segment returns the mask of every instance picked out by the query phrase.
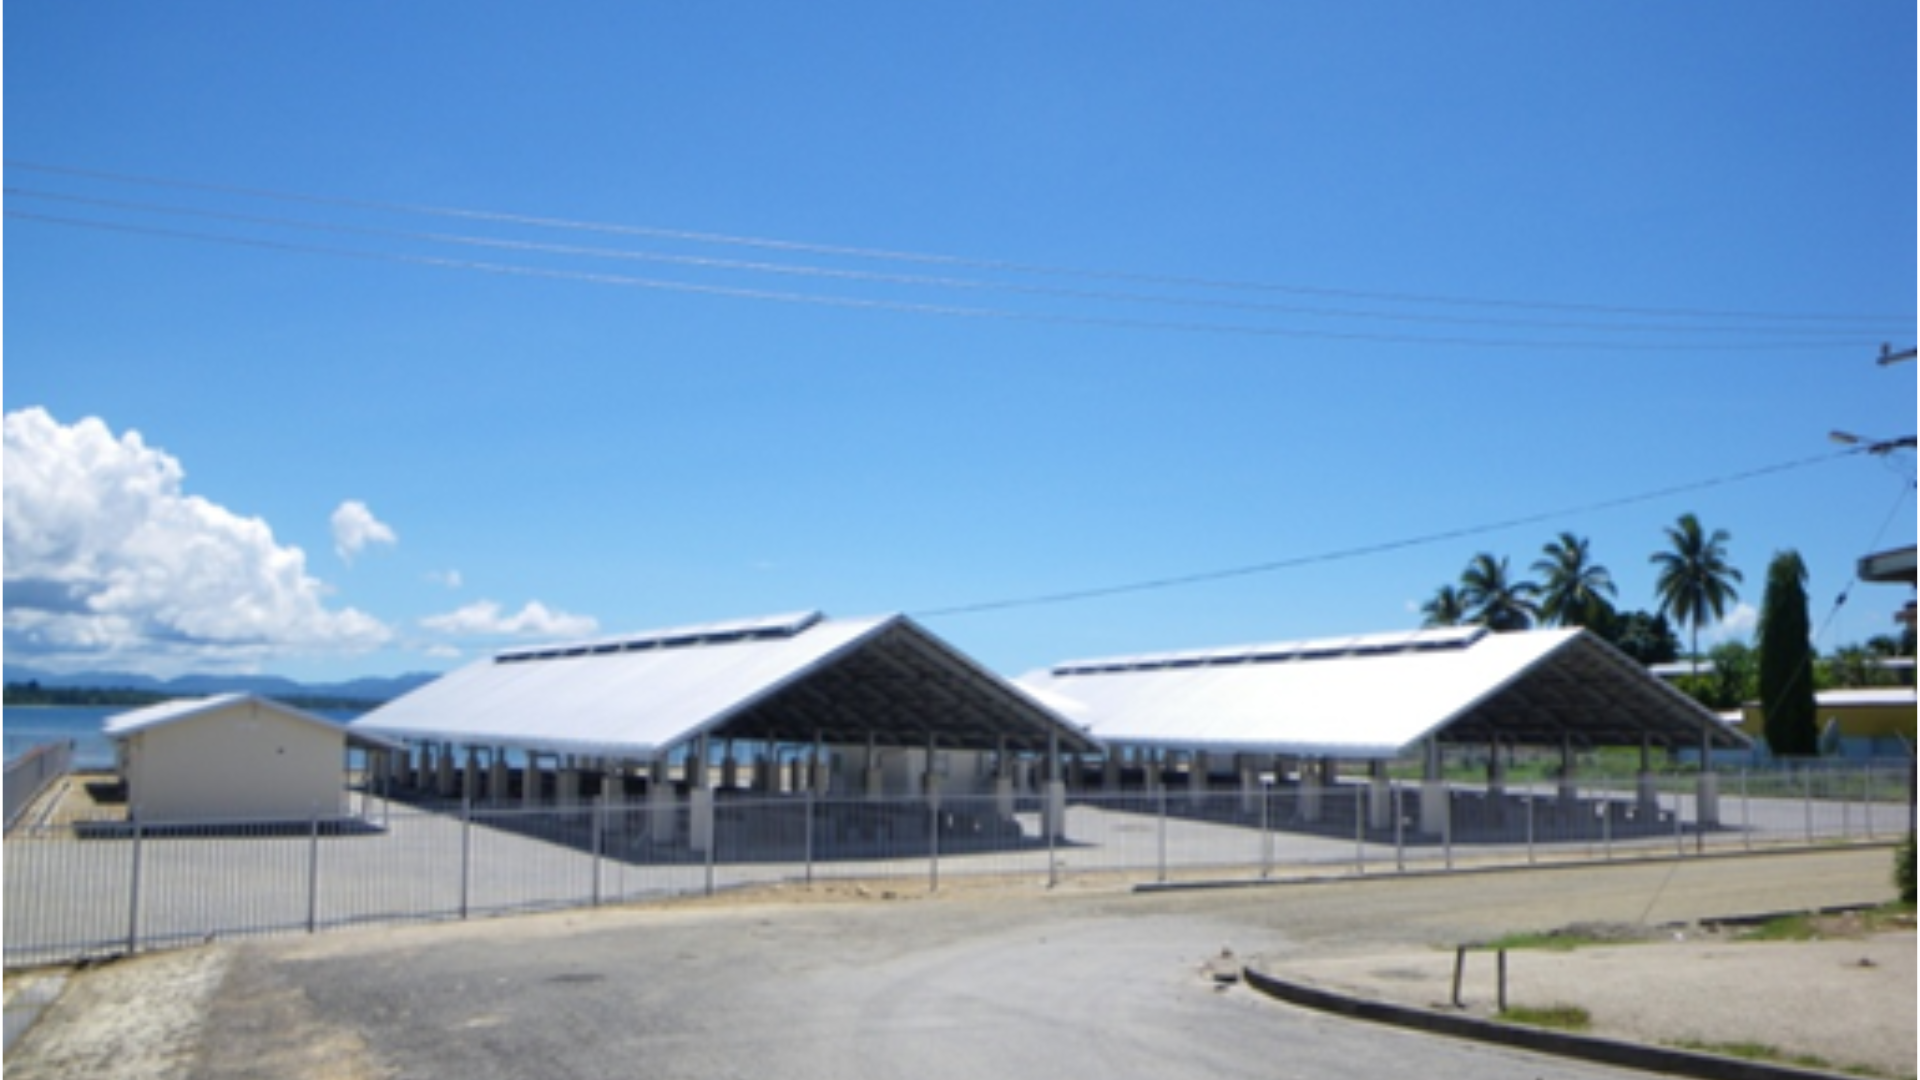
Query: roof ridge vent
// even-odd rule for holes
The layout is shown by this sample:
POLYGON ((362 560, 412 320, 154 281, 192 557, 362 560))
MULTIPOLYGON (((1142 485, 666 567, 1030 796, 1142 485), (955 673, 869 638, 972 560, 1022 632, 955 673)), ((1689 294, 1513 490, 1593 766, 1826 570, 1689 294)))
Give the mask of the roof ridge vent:
POLYGON ((1074 661, 1056 665, 1050 671, 1056 676, 1093 675, 1239 665, 1251 665, 1464 650, 1491 633, 1483 626, 1433 628, 1331 638, 1309 639, 1213 650, 1171 652, 1074 661))
POLYGON ((701 647, 792 638, 824 620, 824 614, 816 610, 773 616, 667 628, 590 641, 542 645, 500 651, 493 656, 494 663, 519 663, 566 658, 587 658, 636 652, 701 647))

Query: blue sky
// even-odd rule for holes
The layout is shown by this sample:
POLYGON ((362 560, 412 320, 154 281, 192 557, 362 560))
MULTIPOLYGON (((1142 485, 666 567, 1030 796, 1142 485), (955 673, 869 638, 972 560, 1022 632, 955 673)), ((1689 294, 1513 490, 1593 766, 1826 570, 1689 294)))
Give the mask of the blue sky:
POLYGON ((1886 632, 1907 591, 1865 585, 1826 623, 1861 553, 1914 540, 1913 455, 1841 455, 1830 429, 1892 438, 1915 430, 1915 367, 1873 361, 1915 341, 1915 12, 1912 3, 863 4, 8 4, 5 32, 6 657, 9 663, 164 672, 251 669, 308 678, 440 669, 508 644, 817 608, 845 616, 902 610, 1005 674, 1068 658, 1397 629, 1483 549, 1526 569, 1560 530, 1588 537, 1628 607, 1654 606, 1648 558, 1681 512, 1724 530, 1754 606, 1775 550, 1804 554, 1823 648, 1886 632), (1059 603, 952 609, 1274 564, 1274 570, 1059 603))

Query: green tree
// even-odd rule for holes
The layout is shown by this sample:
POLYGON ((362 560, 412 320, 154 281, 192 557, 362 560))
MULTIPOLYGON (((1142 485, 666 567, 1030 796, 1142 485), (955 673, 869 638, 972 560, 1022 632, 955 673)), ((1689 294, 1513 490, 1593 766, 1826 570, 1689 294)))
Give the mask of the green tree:
POLYGON ((1819 751, 1814 690, 1814 652, 1811 643, 1806 587, 1807 569, 1798 553, 1790 550, 1777 553, 1769 566, 1759 625, 1758 689, 1765 716, 1765 736, 1773 754, 1784 757, 1811 756, 1819 751))
POLYGON ((1894 658, 1905 655, 1901 641, 1889 635, 1880 634, 1869 637, 1865 644, 1865 649, 1875 657, 1886 658, 1894 658))
POLYGON ((1723 618, 1727 606, 1739 597, 1733 583, 1744 581, 1741 573, 1727 562, 1725 546, 1731 536, 1721 528, 1707 534, 1693 513, 1685 513, 1666 532, 1671 550, 1656 553, 1649 559, 1657 568, 1655 585, 1659 611, 1691 629, 1691 653, 1697 677, 1699 654, 1698 644, 1699 628, 1706 622, 1723 618))
POLYGON ((1459 591, 1453 585, 1442 585, 1428 601, 1421 606, 1424 628, 1459 626, 1467 621, 1467 606, 1459 591))
POLYGON ((1459 593, 1468 610, 1470 622, 1486 626, 1495 631, 1523 630, 1531 627, 1539 609, 1534 598, 1539 594, 1539 585, 1523 580, 1517 581, 1509 579, 1508 560, 1504 557, 1497 560, 1487 552, 1475 555, 1461 575, 1459 593))
POLYGON ((1617 592, 1608 569, 1592 561, 1588 540, 1563 531, 1555 540, 1543 546, 1544 557, 1534 563, 1532 569, 1544 581, 1538 606, 1541 621, 1546 624, 1595 628, 1604 626, 1612 613, 1610 598, 1617 592))
POLYGON ((1897 681, 1893 673, 1880 663, 1884 656, 1874 651, 1871 646, 1851 645, 1838 648, 1820 661, 1820 686, 1835 688, 1863 688, 1894 685, 1897 681))
POLYGON ((1757 695, 1758 658, 1754 649, 1742 642, 1723 642, 1709 649, 1708 658, 1713 667, 1711 675, 1704 680, 1707 690, 1709 707, 1718 710, 1736 709, 1757 695))
POLYGON ((1671 662, 1678 657, 1680 644, 1670 624, 1664 615, 1638 610, 1624 613, 1613 613, 1596 631, 1637 662, 1647 665, 1671 662))

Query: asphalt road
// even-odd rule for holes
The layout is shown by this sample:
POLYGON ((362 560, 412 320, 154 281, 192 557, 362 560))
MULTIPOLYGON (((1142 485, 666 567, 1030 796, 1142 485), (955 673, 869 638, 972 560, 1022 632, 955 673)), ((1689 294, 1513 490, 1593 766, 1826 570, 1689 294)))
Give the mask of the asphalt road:
MULTIPOLYGON (((1513 930, 1548 929, 1577 921, 1668 922, 1886 900, 1891 859, 1884 848, 1813 853, 1153 894, 954 891, 896 898, 735 900, 332 934, 219 947, 194 964, 217 966, 191 1038, 176 1042, 182 1075, 442 1078, 765 1077, 809 1078, 1150 1076, 1160 1080, 1413 1074, 1429 1080, 1628 1076, 1632 1074, 1334 1019, 1284 1006, 1238 986, 1220 990, 1203 967, 1225 949, 1242 959, 1341 955, 1391 944, 1442 946, 1513 930)), ((90 1005, 84 979, 113 972, 88 973, 6 1064, 10 1076, 104 1075, 71 1069, 61 1047, 93 1045, 92 1062, 120 1059, 86 1036, 90 1005)), ((127 974, 189 962, 158 957, 121 966, 127 974)))

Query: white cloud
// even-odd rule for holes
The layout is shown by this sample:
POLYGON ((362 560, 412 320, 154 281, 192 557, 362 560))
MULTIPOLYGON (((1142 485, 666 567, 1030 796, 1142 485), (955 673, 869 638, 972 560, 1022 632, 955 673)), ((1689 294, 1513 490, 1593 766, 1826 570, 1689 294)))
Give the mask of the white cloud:
POLYGON ((503 613, 501 605, 491 600, 481 600, 448 613, 422 619, 421 624, 429 630, 456 636, 574 637, 594 633, 599 627, 596 619, 551 610, 538 601, 529 601, 519 612, 509 615, 503 613))
POLYGON ((450 569, 443 572, 429 572, 425 575, 427 580, 435 584, 441 585, 449 589, 460 589, 463 584, 463 577, 458 569, 450 569))
POLYGON ((355 555, 371 544, 397 544, 397 535, 391 527, 376 519, 365 503, 357 500, 346 500, 332 514, 331 523, 336 552, 343 561, 350 563, 355 555))
POLYGON ((1758 612, 1755 606, 1740 601, 1720 622, 1710 627, 1703 628, 1702 635, 1703 646, 1732 641, 1751 643, 1757 628, 1758 612))
POLYGON ((365 651, 387 642, 391 632, 375 618, 354 609, 330 610, 324 605, 327 587, 308 574, 302 549, 276 543, 269 525, 181 491, 184 471, 176 458, 146 445, 137 431, 116 438, 103 421, 89 417, 67 427, 37 407, 4 418, 4 633, 7 658, 60 670, 112 667, 152 672, 249 669, 268 658, 294 653, 365 651))

